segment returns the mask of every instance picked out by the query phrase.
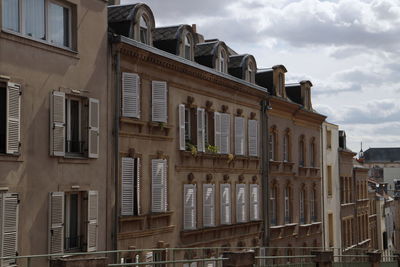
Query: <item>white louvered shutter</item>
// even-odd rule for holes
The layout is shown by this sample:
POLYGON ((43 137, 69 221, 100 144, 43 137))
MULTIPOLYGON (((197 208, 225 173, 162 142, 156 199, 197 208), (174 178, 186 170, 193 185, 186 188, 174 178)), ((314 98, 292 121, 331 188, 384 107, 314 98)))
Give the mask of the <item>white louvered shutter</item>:
POLYGON ((256 120, 248 120, 248 133, 249 151, 249 155, 252 156, 258 156, 258 121, 256 120))
POLYGON ((207 261, 206 263, 205 261, 205 266, 208 267, 215 267, 216 266, 216 262, 214 261, 207 261))
POLYGON ((231 132, 230 125, 230 115, 228 114, 221 114, 221 153, 224 154, 229 154, 230 152, 230 130, 231 132))
POLYGON ((97 250, 98 234, 98 191, 88 191, 88 215, 87 236, 87 250, 88 252, 97 250))
POLYGON ((250 220, 260 220, 260 213, 259 215, 260 210, 259 205, 259 185, 255 184, 251 184, 250 187, 250 220))
POLYGON ((157 122, 162 122, 167 123, 167 83, 163 81, 152 81, 152 121, 157 122))
POLYGON ((65 93, 57 91, 53 91, 51 96, 50 119, 51 117, 50 130, 50 154, 56 156, 65 156, 65 125, 66 121, 65 110, 65 93))
POLYGON ((134 200, 135 196, 134 187, 134 176, 135 176, 134 172, 135 162, 134 158, 127 157, 123 157, 121 160, 121 189, 121 216, 127 216, 134 215, 134 200))
POLYGON ((185 263, 184 262, 183 267, 197 267, 197 262, 194 262, 190 263, 185 263))
POLYGON ((215 139, 215 145, 218 151, 218 153, 222 153, 221 150, 221 113, 215 112, 214 112, 214 121, 215 139))
MULTIPOLYGON (((1 257, 10 257, 17 256, 18 227, 18 194, 12 193, 5 193, 1 195, 1 230, 1 257)), ((5 259, 1 261, 1 266, 15 266, 16 262, 16 259, 5 259)))
POLYGON ((240 117, 235 117, 235 154, 238 155, 244 155, 244 151, 245 147, 244 142, 245 141, 244 134, 244 118, 240 117))
POLYGON ((246 219, 246 185, 244 184, 237 184, 236 187, 236 196, 237 196, 236 201, 237 203, 236 207, 236 212, 237 222, 239 223, 248 221, 246 219))
POLYGON ((152 162, 152 212, 163 212, 167 211, 167 161, 160 159, 153 159, 152 162))
POLYGON ((185 230, 189 230, 196 229, 196 185, 192 184, 185 184, 184 187, 184 228, 185 230))
POLYGON ((231 185, 229 184, 221 184, 220 188, 221 214, 221 224, 231 224, 231 185))
POLYGON ((213 184, 204 184, 203 187, 203 226, 206 227, 210 227, 215 225, 215 185, 213 184))
POLYGON ((50 192, 50 199, 49 210, 50 208, 49 217, 50 215, 49 222, 50 223, 49 230, 50 230, 49 237, 49 253, 52 254, 64 253, 64 199, 64 192, 50 192))
POLYGON ((140 118, 140 79, 138 74, 133 73, 129 73, 123 72, 122 75, 122 116, 127 117, 140 118))
POLYGON ((179 142, 180 150, 184 150, 186 149, 185 136, 185 105, 181 104, 180 104, 178 109, 179 117, 179 142))
POLYGON ((99 156, 99 122, 100 124, 99 117, 99 100, 91 98, 89 98, 89 111, 88 144, 88 154, 89 158, 98 158, 99 156))
POLYGON ((202 108, 197 108, 197 150, 200 152, 205 152, 205 110, 202 108))
POLYGON ((140 168, 141 168, 140 162, 140 158, 137 158, 135 159, 136 163, 136 182, 137 186, 136 191, 136 199, 137 211, 137 215, 140 215, 141 213, 141 204, 140 200, 141 194, 140 190, 141 180, 141 172, 140 168))
POLYGON ((21 123, 20 119, 21 107, 21 96, 20 85, 12 83, 8 83, 7 88, 7 96, 6 100, 7 106, 7 113, 6 118, 7 116, 6 131, 6 154, 18 154, 20 145, 20 131, 21 123))

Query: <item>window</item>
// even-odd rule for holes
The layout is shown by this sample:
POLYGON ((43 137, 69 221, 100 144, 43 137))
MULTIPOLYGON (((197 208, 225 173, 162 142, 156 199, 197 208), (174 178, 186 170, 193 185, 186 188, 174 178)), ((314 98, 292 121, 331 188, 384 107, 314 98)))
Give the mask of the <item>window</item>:
POLYGON ((215 226, 215 184, 203 184, 203 226, 206 227, 211 227, 215 226))
POLYGON ((315 142, 313 138, 310 144, 310 165, 311 167, 315 167, 316 166, 315 157, 315 152, 316 154, 315 147, 315 142))
POLYGON ((49 213, 50 231, 49 236, 50 254, 61 253, 68 251, 95 251, 97 247, 98 209, 98 191, 77 191, 75 192, 54 192, 50 193, 49 213))
POLYGON ((188 33, 186 36, 185 34, 184 43, 184 57, 189 60, 193 59, 192 58, 192 48, 191 39, 188 33))
POLYGON ((255 67, 253 62, 251 61, 250 60, 247 66, 247 68, 245 72, 245 80, 251 83, 255 83, 255 67))
POLYGON ((191 143, 191 112, 190 108, 185 107, 185 114, 184 118, 185 118, 184 122, 185 126, 185 141, 191 143))
POLYGON ((327 149, 331 149, 332 145, 332 132, 331 130, 327 130, 326 134, 327 133, 326 137, 327 135, 326 140, 327 138, 327 149))
POLYGON ((245 134, 244 123, 245 119, 241 117, 235 117, 235 154, 238 155, 244 155, 245 141, 245 134))
POLYGON ((221 224, 231 224, 231 185, 229 184, 221 184, 220 187, 221 208, 221 224))
MULTIPOLYGON (((14 193, 0 193, 0 208, 2 215, 0 218, 0 224, 2 228, 0 232, 0 240, 2 249, 0 251, 0 257, 13 257, 19 254, 17 252, 18 228, 18 219, 19 201, 18 194, 14 193)), ((16 259, 2 259, 0 262, 0 266, 16 266, 16 259)))
POLYGON ((167 95, 168 95, 167 87, 167 83, 163 81, 152 81, 152 121, 154 122, 167 123, 168 113, 167 95))
POLYGON ((305 208, 305 201, 306 203, 305 196, 305 190, 303 189, 301 189, 300 194, 300 203, 299 207, 300 211, 300 224, 304 224, 306 223, 305 208))
POLYGON ((289 186, 287 186, 284 191, 284 210, 285 220, 285 224, 291 223, 291 190, 289 186))
POLYGON ((328 215, 328 239, 329 237, 328 242, 330 247, 333 247, 334 245, 334 232, 333 219, 333 215, 334 214, 330 213, 328 215))
POLYGON ((278 96, 283 96, 284 84, 285 83, 284 79, 284 75, 283 73, 279 73, 278 76, 278 91, 277 89, 278 93, 277 91, 278 96))
POLYGON ((219 153, 224 154, 229 154, 230 152, 230 134, 231 130, 230 123, 230 115, 225 113, 214 112, 214 121, 215 127, 214 125, 215 133, 215 145, 217 148, 219 153))
POLYGON ((305 165, 305 148, 304 139, 303 135, 300 139, 299 144, 299 166, 304 167, 305 165))
POLYGON ((138 74, 133 73, 129 73, 123 72, 122 75, 122 101, 121 105, 122 109, 121 113, 123 117, 140 118, 140 79, 138 74))
POLYGON ((248 147, 249 152, 249 156, 258 156, 258 121, 256 120, 248 120, 248 143, 249 149, 248 147))
POLYGON ((333 188, 332 173, 332 166, 328 165, 327 168, 327 191, 328 197, 332 197, 333 192, 333 188))
POLYGON ((98 158, 99 154, 99 102, 97 99, 72 96, 58 91, 54 91, 51 96, 50 117, 51 118, 50 129, 51 133, 50 137, 50 151, 52 156, 86 156, 90 158, 98 158))
POLYGON ((289 162, 289 146, 290 148, 289 139, 289 133, 287 130, 283 138, 283 161, 285 162, 289 162))
POLYGON ((150 162, 152 162, 152 198, 151 196, 152 202, 152 212, 167 212, 167 186, 168 182, 167 171, 167 160, 163 159, 154 159, 150 162))
POLYGON ((275 161, 277 160, 276 145, 277 139, 276 141, 277 136, 276 129, 275 127, 272 127, 270 131, 269 138, 269 155, 270 161, 275 161))
POLYGON ((185 231, 186 230, 193 229, 196 229, 196 185, 194 184, 185 184, 184 187, 184 222, 183 222, 185 231))
POLYGON ((250 187, 250 220, 254 221, 260 219, 259 208, 259 189, 260 189, 259 185, 255 184, 251 184, 250 187))
POLYGON ((217 64, 217 70, 223 73, 227 73, 227 64, 226 62, 227 58, 225 50, 221 48, 219 54, 218 53, 217 64))
POLYGON ((311 192, 310 202, 310 206, 311 220, 312 222, 316 222, 317 220, 317 205, 316 196, 317 198, 316 190, 314 187, 311 192))
POLYGON ((121 168, 121 216, 132 216, 140 214, 140 158, 127 157, 123 157, 121 160, 122 167, 121 168))
POLYGON ((237 223, 247 222, 247 185, 245 184, 236 184, 236 217, 237 223))
POLYGON ((140 42, 144 43, 145 44, 149 44, 148 23, 145 17, 143 16, 141 16, 140 19, 140 30, 139 28, 140 36, 140 42))
POLYGON ((277 189, 275 185, 271 188, 270 197, 270 204, 271 208, 270 217, 270 224, 272 225, 276 225, 277 223, 277 189))
POLYGON ((55 45, 72 48, 71 35, 71 7, 52 0, 3 0, 3 29, 21 33, 34 39, 46 41, 55 45))
POLYGON ((205 127, 206 123, 205 110, 202 108, 197 108, 197 117, 196 115, 197 121, 197 132, 196 130, 197 138, 197 151, 201 152, 205 152, 205 135, 206 129, 205 127))
POLYGON ((9 83, 0 83, 0 153, 15 154, 19 154, 20 148, 20 123, 21 95, 20 86, 16 84, 8 82, 9 83))

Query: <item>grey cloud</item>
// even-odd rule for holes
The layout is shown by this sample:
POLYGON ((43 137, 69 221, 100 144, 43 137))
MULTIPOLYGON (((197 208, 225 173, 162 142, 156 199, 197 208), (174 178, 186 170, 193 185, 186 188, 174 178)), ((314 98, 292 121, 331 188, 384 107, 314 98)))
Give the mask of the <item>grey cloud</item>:
POLYGON ((347 84, 341 83, 333 83, 325 85, 317 86, 316 85, 312 93, 316 95, 316 96, 323 95, 335 96, 341 93, 358 92, 362 91, 362 88, 360 84, 352 82, 353 83, 345 83, 347 84))
POLYGON ((366 84, 377 84, 382 82, 383 78, 379 73, 372 72, 370 69, 350 69, 352 70, 347 70, 336 74, 337 79, 341 81, 348 82, 358 81, 359 83, 366 84))

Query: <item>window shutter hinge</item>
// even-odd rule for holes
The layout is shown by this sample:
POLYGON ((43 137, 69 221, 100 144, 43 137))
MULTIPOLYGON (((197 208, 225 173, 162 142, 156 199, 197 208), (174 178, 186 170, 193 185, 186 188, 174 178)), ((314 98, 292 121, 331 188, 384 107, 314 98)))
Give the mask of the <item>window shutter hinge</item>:
POLYGON ((20 200, 21 199, 17 198, 17 204, 20 204, 20 200))
POLYGON ((21 96, 22 95, 22 91, 20 89, 19 91, 19 95, 21 96))

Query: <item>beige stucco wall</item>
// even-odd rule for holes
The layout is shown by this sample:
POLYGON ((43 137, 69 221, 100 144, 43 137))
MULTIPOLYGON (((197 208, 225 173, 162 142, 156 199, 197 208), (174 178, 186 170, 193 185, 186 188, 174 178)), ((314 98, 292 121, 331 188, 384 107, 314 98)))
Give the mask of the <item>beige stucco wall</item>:
POLYGON ((20 199, 18 247, 19 255, 44 254, 48 252, 48 222, 49 192, 58 191, 71 191, 71 185, 79 185, 81 190, 97 190, 99 194, 98 250, 106 250, 109 233, 106 227, 106 215, 105 210, 107 198, 106 184, 107 172, 107 143, 110 138, 106 118, 107 108, 107 5, 105 1, 97 0, 71 0, 67 1, 76 7, 77 39, 77 52, 72 52, 33 40, 4 32, 0 32, 0 75, 10 76, 10 81, 21 84, 22 88, 21 113, 21 153, 19 157, 0 155, 0 186, 9 188, 9 192, 18 192, 20 199), (50 93, 54 90, 60 90, 70 94, 71 89, 83 91, 82 96, 100 99, 100 157, 96 159, 67 159, 49 156, 49 115, 50 93))

